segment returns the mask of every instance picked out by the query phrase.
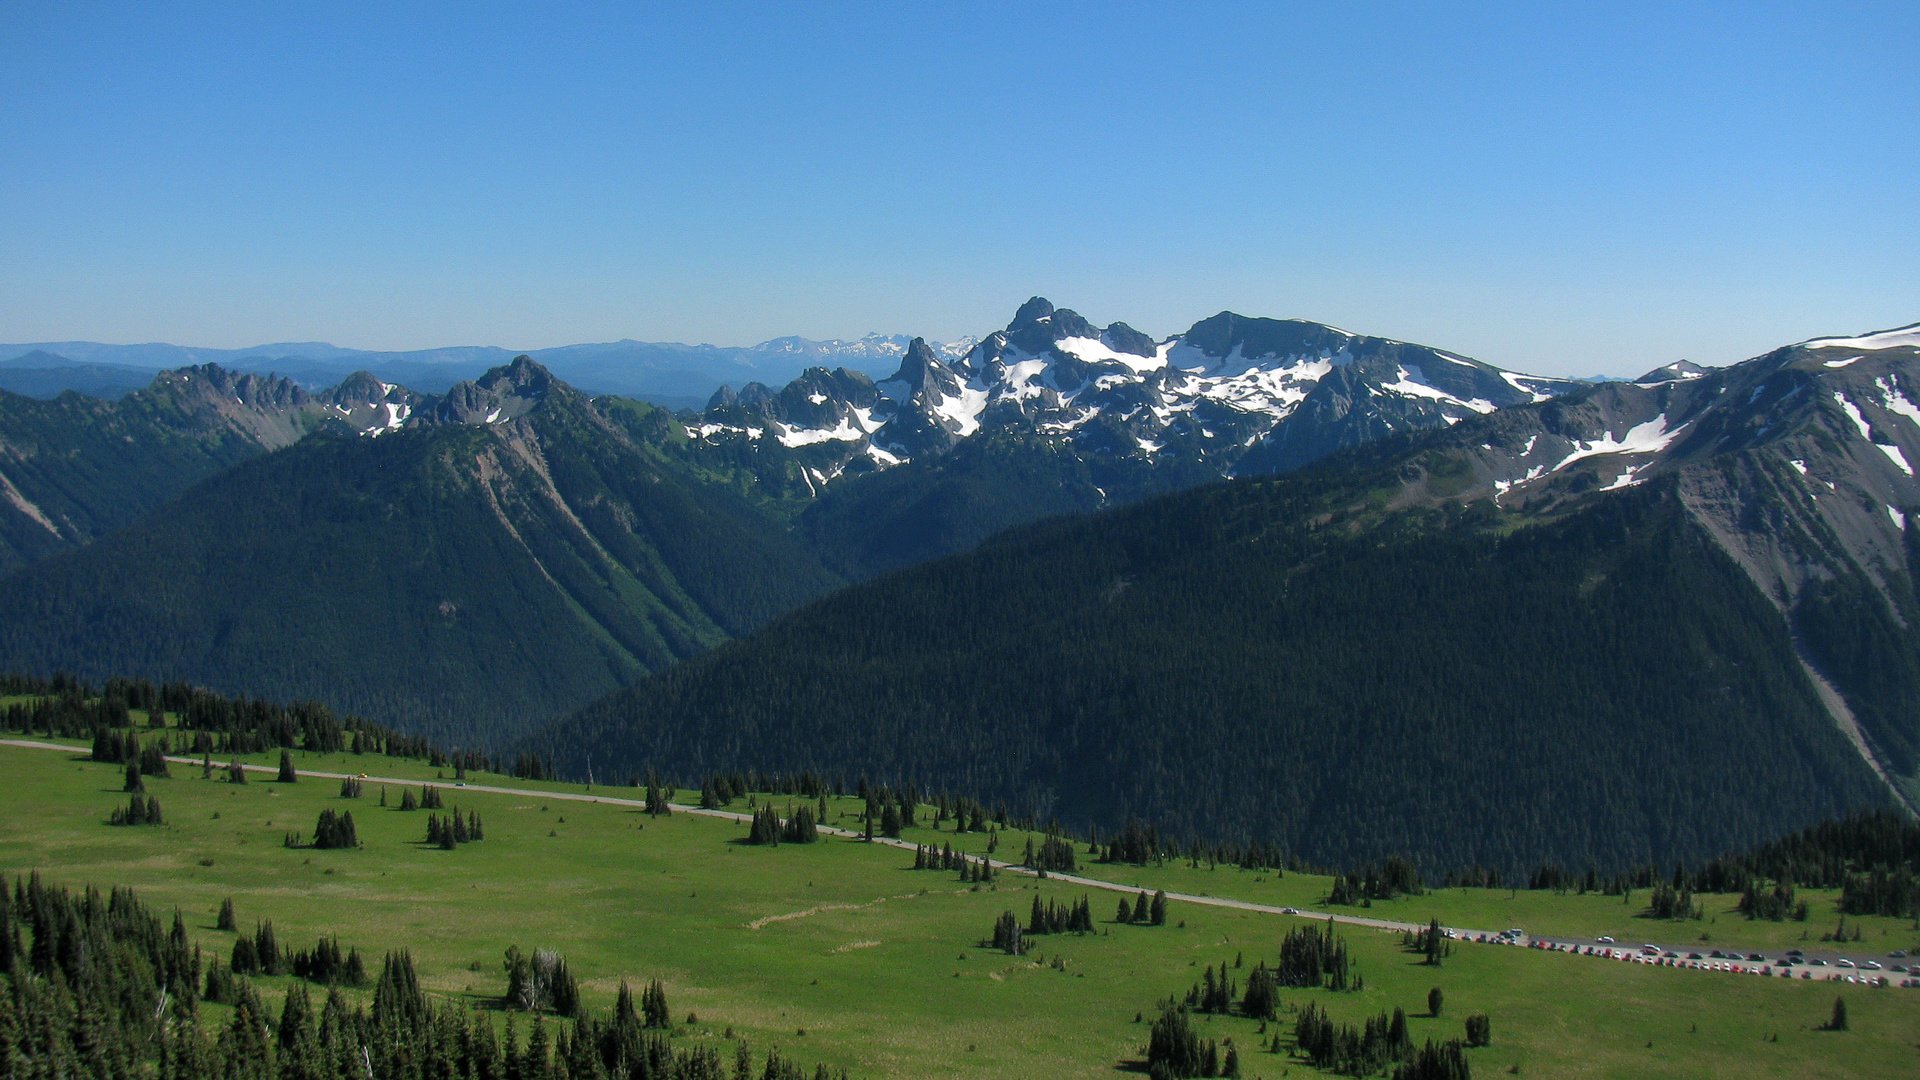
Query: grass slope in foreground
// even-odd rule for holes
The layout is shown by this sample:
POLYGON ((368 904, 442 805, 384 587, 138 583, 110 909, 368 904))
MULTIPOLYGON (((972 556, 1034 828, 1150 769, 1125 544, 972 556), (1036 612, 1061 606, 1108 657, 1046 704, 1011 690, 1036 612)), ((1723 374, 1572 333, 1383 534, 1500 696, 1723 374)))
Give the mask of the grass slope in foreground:
MULTIPOLYGON (((591 1009, 610 1004, 621 978, 665 983, 681 1040, 719 1040, 728 1026, 755 1046, 869 1075, 1108 1075, 1140 1055, 1155 1002, 1193 986, 1203 964, 1270 959, 1293 920, 1177 903, 1165 928, 1110 925, 1111 895, 1092 894, 1097 934, 1049 936, 1021 960, 977 947, 1002 910, 1024 915, 1035 894, 1069 904, 1086 890, 1004 875, 995 889, 967 890, 952 875, 909 871, 910 854, 843 840, 768 849, 735 844, 745 826, 684 814, 652 819, 629 807, 447 789, 451 802, 484 817, 487 840, 449 852, 424 848, 425 813, 380 808, 374 784, 360 800, 341 800, 337 781, 222 783, 184 765, 146 786, 165 805, 166 826, 116 829, 103 822, 123 802, 119 770, 55 752, 0 748, 0 872, 41 871, 52 883, 130 884, 160 912, 178 905, 203 948, 224 958, 234 936, 211 929, 222 898, 234 898, 242 930, 271 919, 281 942, 306 948, 323 933, 370 954, 410 946, 427 989, 453 1001, 485 1006, 503 990, 502 955, 509 944, 564 952, 591 1009), (353 808, 363 848, 329 852, 280 846, 288 830, 308 831, 322 809, 353 808)), ((1513 949, 1463 947, 1437 972, 1401 950, 1398 935, 1346 930, 1365 989, 1356 993, 1283 990, 1286 1007, 1318 1003, 1342 1023, 1405 1007, 1415 1040, 1458 1037, 1465 1015, 1491 1015, 1494 1045, 1469 1052, 1479 1072, 1566 1076, 1847 1076, 1908 1074, 1919 1064, 1920 993, 1665 971, 1513 949), (1837 992, 1847 995, 1852 1031, 1819 1033, 1837 992), (1442 1018, 1425 1018, 1426 991, 1436 985, 1446 994, 1442 1018)), ((1310 1075, 1301 1060, 1262 1053, 1254 1021, 1223 1017, 1197 1021, 1206 1038, 1234 1038, 1247 1076, 1310 1075)), ((260 980, 270 1004, 288 980, 260 980)))

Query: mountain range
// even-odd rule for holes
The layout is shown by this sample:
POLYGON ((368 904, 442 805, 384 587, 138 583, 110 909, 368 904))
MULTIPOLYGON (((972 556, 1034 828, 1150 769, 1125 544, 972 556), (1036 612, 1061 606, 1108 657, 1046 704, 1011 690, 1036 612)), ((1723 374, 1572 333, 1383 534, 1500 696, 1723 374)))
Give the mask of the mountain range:
MULTIPOLYGON (((743 347, 626 340, 561 346, 520 353, 491 345, 400 351, 360 350, 316 342, 285 342, 233 349, 190 347, 162 343, 119 345, 73 341, 0 345, 0 389, 47 398, 69 389, 97 396, 116 396, 144 386, 156 371, 211 364, 236 372, 287 377, 310 391, 319 391, 359 371, 421 391, 439 393, 523 354, 557 371, 562 377, 597 394, 610 393, 638 397, 675 407, 697 407, 720 383, 792 378, 809 365, 830 364, 880 374, 896 366, 910 339, 897 335, 869 334, 854 340, 812 340, 790 335, 743 347)), ((974 344, 966 339, 936 348, 963 353, 974 344)))
POLYGON ((1000 330, 945 348, 917 339, 867 339, 864 368, 789 340, 790 382, 747 381, 682 411, 586 392, 527 355, 431 391, 363 370, 321 386, 205 362, 161 373, 120 399, 0 397, 0 606, 0 668, 189 680, 226 691, 321 700, 460 745, 532 751, 573 772, 815 769, 944 787, 1108 830, 1137 817, 1190 834, 1271 842, 1317 859, 1416 852, 1429 868, 1668 860, 1730 849, 1849 807, 1915 799, 1920 768, 1920 642, 1909 515, 1920 511, 1920 330, 1809 340, 1722 370, 1672 363, 1631 382, 1588 383, 1511 373, 1450 351, 1311 324, 1221 313, 1161 341, 1032 299, 1000 330))
POLYGON ((1292 476, 1242 480, 1004 533, 974 551, 847 589, 580 712, 527 744, 570 771, 638 765, 684 773, 738 766, 830 772, 856 760, 875 775, 982 793, 1040 816, 1111 831, 1137 818, 1199 834, 1274 842, 1313 859, 1371 859, 1414 850, 1430 870, 1491 866, 1513 874, 1550 859, 1576 867, 1690 859, 1855 805, 1913 802, 1920 773, 1914 544, 1906 523, 1920 496, 1908 459, 1920 450, 1920 334, 1907 330, 1800 343, 1724 370, 1597 386, 1379 440, 1292 476))

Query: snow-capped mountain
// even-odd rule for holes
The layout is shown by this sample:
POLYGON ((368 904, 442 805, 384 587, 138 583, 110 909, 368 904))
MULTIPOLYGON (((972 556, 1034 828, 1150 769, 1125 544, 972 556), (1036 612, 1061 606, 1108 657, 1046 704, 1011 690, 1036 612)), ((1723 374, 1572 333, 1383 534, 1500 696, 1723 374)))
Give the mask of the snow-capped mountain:
POLYGON ((1809 584, 1856 569, 1881 586, 1906 571, 1909 516, 1920 510, 1920 325, 1854 337, 1811 339, 1724 369, 1689 372, 1659 381, 1600 385, 1535 408, 1516 409, 1452 433, 1427 456, 1429 473, 1446 477, 1442 485, 1415 480, 1408 489, 1466 501, 1490 496, 1502 509, 1552 513, 1599 492, 1618 491, 1670 478, 1691 511, 1776 603, 1788 608, 1809 584))
POLYGON ((1361 335, 1310 322, 1219 314, 1159 342, 1122 322, 1096 328, 1076 313, 1035 297, 1022 306, 1009 324, 960 352, 912 340, 893 376, 876 382, 854 371, 813 368, 779 391, 756 383, 718 393, 688 435, 709 442, 773 440, 797 454, 812 486, 823 486, 848 471, 869 471, 941 454, 981 432, 1018 431, 1071 446, 1086 460, 1148 472, 1172 463, 1218 477, 1282 471, 1388 434, 1449 424, 1505 406, 1541 400, 1581 384, 1508 372, 1444 350, 1361 335))

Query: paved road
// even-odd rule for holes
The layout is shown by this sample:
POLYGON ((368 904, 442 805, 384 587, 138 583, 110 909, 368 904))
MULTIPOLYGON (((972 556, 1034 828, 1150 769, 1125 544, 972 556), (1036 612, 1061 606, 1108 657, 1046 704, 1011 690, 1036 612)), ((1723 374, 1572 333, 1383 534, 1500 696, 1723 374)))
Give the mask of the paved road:
MULTIPOLYGON (((1569 938, 1532 938, 1524 935, 1510 942, 1497 940, 1499 931, 1442 926, 1462 944, 1532 948, 1670 968, 1768 976, 1835 981, 1868 977, 1890 977, 1896 984, 1909 977, 1901 973, 1812 966, 1783 969, 1773 963, 1684 959, 1695 950, 1682 946, 1661 946, 1661 952, 1676 952, 1676 958, 1643 955, 1639 943, 1606 946, 1569 938)), ((440 782, 352 773, 303 771, 301 776, 328 779, 359 777, 370 783, 406 786, 423 783, 465 791, 643 808, 645 800, 584 792, 561 792, 472 783, 440 782)), ((1317 920, 1332 919, 1343 925, 1397 932, 1425 930, 1429 924, 1376 919, 1337 912, 1312 911, 1213 896, 1167 892, 1168 900, 1187 904, 1317 920)), ((1072 874, 1036 872, 1018 864, 988 858, 995 871, 1037 877, 1098 890, 1135 895, 1144 887, 1072 874)), ((673 812, 743 822, 752 820, 748 813, 672 803, 673 812)), ((31 740, 0 738, 0 745, 88 755, 86 748, 31 740)), ((911 851, 917 846, 914 842, 877 836, 872 843, 911 851)), ((820 833, 859 840, 863 833, 821 824, 820 833)), ((189 756, 170 756, 168 761, 197 767, 202 761, 189 756)), ((277 775, 277 767, 245 765, 247 772, 277 775)), ((1808 953, 1808 959, 1819 956, 1833 964, 1843 953, 1808 953)), ((1855 953, 1854 962, 1864 962, 1866 955, 1855 953)))

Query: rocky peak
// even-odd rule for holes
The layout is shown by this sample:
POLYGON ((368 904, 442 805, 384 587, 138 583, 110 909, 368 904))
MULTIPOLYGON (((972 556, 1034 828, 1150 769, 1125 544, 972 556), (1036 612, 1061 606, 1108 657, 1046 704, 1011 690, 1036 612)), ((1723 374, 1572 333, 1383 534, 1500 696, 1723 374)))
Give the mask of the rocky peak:
POLYGON ((1101 342, 1117 352, 1144 357, 1154 357, 1157 352, 1157 343, 1148 335, 1131 327, 1123 322, 1113 322, 1100 335, 1101 342))
POLYGON ((1690 380, 1704 376, 1708 373, 1708 369, 1686 360, 1682 359, 1655 369, 1634 380, 1636 384, 1648 385, 1666 382, 1690 380))

